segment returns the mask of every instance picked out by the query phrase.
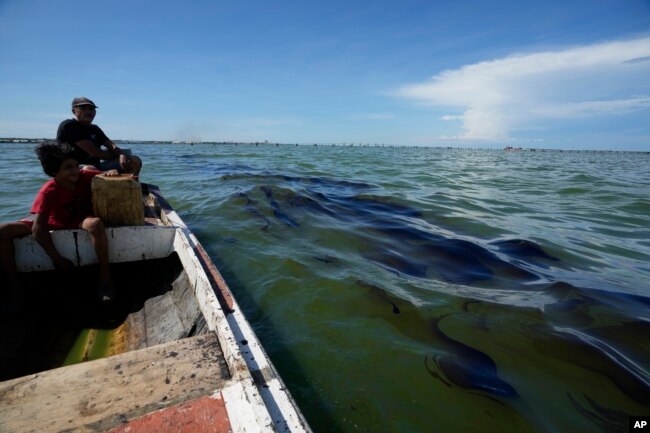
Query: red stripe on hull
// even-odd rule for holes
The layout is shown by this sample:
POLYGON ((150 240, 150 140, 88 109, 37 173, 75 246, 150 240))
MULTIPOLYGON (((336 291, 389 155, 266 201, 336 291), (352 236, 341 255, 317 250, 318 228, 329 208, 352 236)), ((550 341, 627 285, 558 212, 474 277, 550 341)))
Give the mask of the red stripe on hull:
POLYGON ((223 399, 220 394, 220 398, 211 397, 207 396, 145 415, 141 417, 127 422, 116 428, 112 429, 109 433, 171 433, 231 433, 232 430, 223 399))

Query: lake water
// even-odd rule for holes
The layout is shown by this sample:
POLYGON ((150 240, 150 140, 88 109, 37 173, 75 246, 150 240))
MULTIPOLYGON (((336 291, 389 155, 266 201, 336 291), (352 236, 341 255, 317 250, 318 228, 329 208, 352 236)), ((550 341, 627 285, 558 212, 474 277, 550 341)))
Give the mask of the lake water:
MULTIPOLYGON (((239 303, 315 432, 627 432, 629 415, 650 415, 650 154, 597 152, 513 152, 453 149, 270 145, 194 145, 134 144, 129 147, 145 161, 141 180, 157 185, 200 240, 228 282, 239 303)), ((1 144, 0 221, 15 220, 27 213, 37 189, 47 179, 33 153, 34 144, 1 144)))

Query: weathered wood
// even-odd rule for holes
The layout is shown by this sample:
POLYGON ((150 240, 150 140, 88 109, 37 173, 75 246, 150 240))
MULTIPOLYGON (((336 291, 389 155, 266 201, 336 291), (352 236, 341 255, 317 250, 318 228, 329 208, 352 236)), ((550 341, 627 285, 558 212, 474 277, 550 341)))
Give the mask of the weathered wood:
POLYGON ((130 175, 110 176, 98 175, 92 179, 92 196, 94 214, 101 218, 106 227, 125 226, 138 226, 144 224, 144 212, 141 187, 139 183, 133 179, 130 175))
POLYGON ((0 383, 0 432, 62 432, 67 431, 94 432, 105 431, 144 414, 206 395, 211 395, 224 386, 230 378, 216 334, 210 333, 111 357, 39 373, 0 383))
MULTIPOLYGON (((142 309, 129 315, 122 327, 126 336, 121 352, 139 349, 194 335, 201 334, 197 330, 198 322, 202 316, 192 288, 186 273, 182 272, 172 284, 172 290, 162 295, 147 300, 142 309)), ((120 336, 116 333, 115 339, 120 336)))
POLYGON ((149 192, 147 187, 147 192, 143 191, 143 199, 145 222, 147 224, 155 225, 160 226, 168 226, 172 225, 161 208, 161 206, 155 196, 149 192))

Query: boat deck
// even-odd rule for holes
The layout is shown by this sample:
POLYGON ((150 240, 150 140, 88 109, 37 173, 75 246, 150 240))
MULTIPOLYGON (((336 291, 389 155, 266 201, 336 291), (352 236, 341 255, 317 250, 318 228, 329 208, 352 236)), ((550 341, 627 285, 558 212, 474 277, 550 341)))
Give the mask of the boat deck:
POLYGON ((216 335, 210 333, 166 343, 93 361, 50 370, 0 383, 0 395, 2 399, 2 415, 0 430, 13 432, 106 431, 161 431, 160 426, 153 428, 156 422, 180 422, 192 427, 194 431, 227 432, 231 429, 220 390, 227 386, 231 376, 216 335), (174 411, 160 413, 154 418, 136 420, 132 426, 128 421, 149 413, 201 398, 204 403, 186 406, 196 412, 191 416, 174 417, 174 411))

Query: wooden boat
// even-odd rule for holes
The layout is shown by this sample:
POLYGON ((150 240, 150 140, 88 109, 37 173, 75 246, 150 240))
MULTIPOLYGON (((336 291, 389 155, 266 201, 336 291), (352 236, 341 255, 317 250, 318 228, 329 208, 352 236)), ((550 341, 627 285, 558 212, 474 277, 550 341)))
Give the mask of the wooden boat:
POLYGON ((311 432, 309 427, 220 274, 200 243, 154 185, 141 184, 145 214, 144 225, 107 228, 112 275, 117 289, 117 299, 107 306, 96 301, 94 287, 97 280, 96 257, 87 233, 80 230, 60 230, 52 233, 54 244, 62 254, 78 265, 69 273, 54 271, 48 256, 30 236, 15 241, 19 275, 25 287, 25 307, 20 314, 0 316, 0 432, 311 432))

